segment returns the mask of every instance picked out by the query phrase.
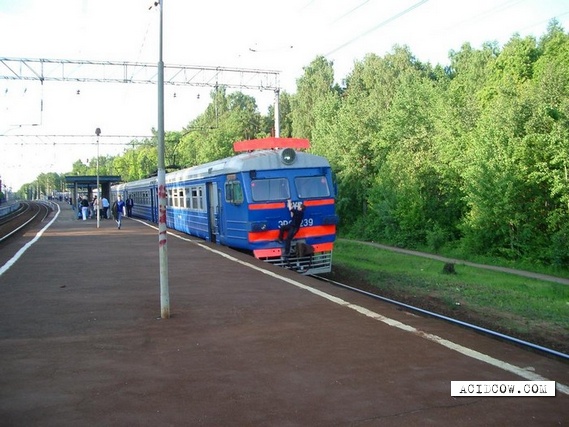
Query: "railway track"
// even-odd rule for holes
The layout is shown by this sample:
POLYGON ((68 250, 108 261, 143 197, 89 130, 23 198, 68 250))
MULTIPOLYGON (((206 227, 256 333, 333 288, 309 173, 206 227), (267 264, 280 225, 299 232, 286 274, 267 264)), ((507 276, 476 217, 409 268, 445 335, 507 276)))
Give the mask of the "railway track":
MULTIPOLYGON (((315 278, 326 283, 364 295, 368 297, 392 304, 406 310, 442 320, 501 340, 509 342, 534 351, 561 359, 565 361, 569 361, 569 354, 564 353, 501 333, 490 329, 481 327, 470 323, 447 316, 379 295, 375 293, 350 285, 317 275, 311 275, 315 278)), ((35 202, 22 202, 22 207, 11 215, 0 218, 0 244, 21 231, 36 224, 40 224, 49 214, 52 210, 51 206, 47 203, 35 202)))
POLYGON ((312 277, 337 287, 345 289, 385 302, 396 305, 398 307, 417 313, 440 319, 453 324, 508 342, 516 344, 524 348, 533 350, 543 354, 556 357, 569 362, 569 355, 555 350, 526 341, 495 331, 443 315, 398 301, 346 284, 314 274, 312 277))
POLYGON ((0 243, 4 242, 10 238, 15 236, 26 229, 42 222, 49 214, 53 210, 49 204, 41 202, 32 202, 26 201, 20 203, 20 208, 10 214, 7 215, 0 218, 0 243))

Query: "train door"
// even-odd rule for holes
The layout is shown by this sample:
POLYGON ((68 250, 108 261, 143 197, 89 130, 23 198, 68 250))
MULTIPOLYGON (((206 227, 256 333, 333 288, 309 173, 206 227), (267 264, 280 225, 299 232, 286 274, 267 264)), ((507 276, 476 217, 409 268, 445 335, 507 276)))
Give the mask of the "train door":
POLYGON ((210 241, 215 243, 219 241, 221 218, 220 206, 217 186, 217 182, 207 182, 207 192, 208 214, 209 231, 210 241))

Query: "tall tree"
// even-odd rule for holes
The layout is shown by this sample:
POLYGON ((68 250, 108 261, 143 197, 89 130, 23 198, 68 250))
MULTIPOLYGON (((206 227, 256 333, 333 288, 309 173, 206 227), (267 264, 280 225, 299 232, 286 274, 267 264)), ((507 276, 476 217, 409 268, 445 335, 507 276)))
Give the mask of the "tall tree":
POLYGON ((308 66, 304 68, 304 74, 297 81, 297 92, 292 99, 292 132, 295 137, 306 138, 312 141, 312 133, 315 121, 315 111, 319 103, 326 102, 327 98, 333 94, 334 90, 334 78, 333 63, 327 60, 323 57, 319 56, 308 66))

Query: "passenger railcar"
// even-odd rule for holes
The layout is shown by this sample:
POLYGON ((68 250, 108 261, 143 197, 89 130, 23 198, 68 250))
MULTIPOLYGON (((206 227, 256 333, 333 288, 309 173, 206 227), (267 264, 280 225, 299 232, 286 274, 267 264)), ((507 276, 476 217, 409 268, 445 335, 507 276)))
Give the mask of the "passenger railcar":
MULTIPOLYGON (((291 268, 305 274, 331 272, 333 246, 338 219, 335 210, 335 187, 330 166, 326 158, 300 151, 310 146, 308 140, 289 138, 266 138, 257 140, 241 141, 234 144, 235 156, 166 174, 167 204, 167 227, 213 242, 230 247, 251 252, 258 258, 274 264, 291 268), (291 221, 287 205, 288 198, 295 204, 303 203, 305 207, 304 218, 300 229, 293 240, 291 257, 286 260, 282 257, 283 245, 277 242, 279 227, 291 221), (307 246, 314 252, 306 254, 296 248, 307 246)), ((132 197, 134 202, 132 216, 155 222, 158 218, 157 178, 151 178, 112 186, 112 199, 119 193, 125 198, 132 197)))

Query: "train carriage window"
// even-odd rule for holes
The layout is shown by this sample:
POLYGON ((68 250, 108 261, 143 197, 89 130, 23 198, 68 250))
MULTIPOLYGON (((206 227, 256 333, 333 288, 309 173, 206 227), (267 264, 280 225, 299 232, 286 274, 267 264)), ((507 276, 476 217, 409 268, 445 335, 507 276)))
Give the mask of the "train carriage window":
POLYGON ((198 193, 198 197, 197 201, 198 201, 197 209, 202 211, 205 210, 205 195, 204 186, 201 186, 197 188, 198 193))
POLYGON ((330 191, 327 180, 325 176, 316 176, 312 177, 295 177, 295 184, 298 194, 299 198, 330 197, 330 191))
POLYGON ((202 184, 201 186, 197 186, 185 188, 185 192, 186 196, 184 200, 187 205, 184 206, 192 210, 200 211, 204 210, 205 203, 204 188, 205 188, 202 184))
POLYGON ((191 209, 193 209, 192 200, 192 188, 190 187, 191 188, 186 188, 186 206, 191 209))
POLYGON ((185 190, 180 188, 175 188, 170 192, 169 193, 169 199, 171 199, 170 205, 175 207, 182 208, 186 207, 185 201, 185 190))
POLYGON ((199 209, 199 202, 198 191, 198 187, 195 187, 191 188, 191 208, 194 209, 199 209))
POLYGON ((258 179, 251 182, 252 197, 254 201, 282 200, 290 198, 290 191, 288 181, 286 178, 276 178, 272 179, 258 179))
POLYGON ((240 182, 232 180, 225 183, 225 198, 226 202, 236 204, 241 204, 243 201, 243 190, 240 182))
POLYGON ((179 202, 178 191, 177 189, 173 189, 172 192, 172 206, 177 207, 179 207, 179 202))

